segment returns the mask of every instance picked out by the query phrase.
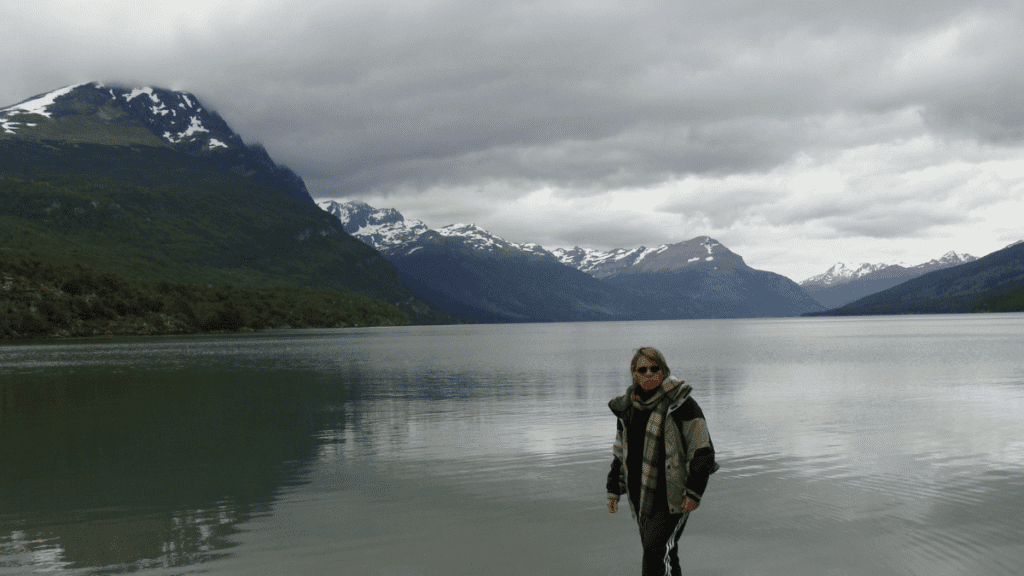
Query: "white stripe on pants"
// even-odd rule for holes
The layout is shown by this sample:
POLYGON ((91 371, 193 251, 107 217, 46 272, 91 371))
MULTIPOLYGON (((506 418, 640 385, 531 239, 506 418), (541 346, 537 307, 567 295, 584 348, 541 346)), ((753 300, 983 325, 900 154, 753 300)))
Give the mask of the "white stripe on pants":
POLYGON ((676 576, 680 573, 677 544, 688 518, 689 513, 683 514, 670 514, 667 509, 655 511, 638 521, 643 549, 643 576, 676 576))

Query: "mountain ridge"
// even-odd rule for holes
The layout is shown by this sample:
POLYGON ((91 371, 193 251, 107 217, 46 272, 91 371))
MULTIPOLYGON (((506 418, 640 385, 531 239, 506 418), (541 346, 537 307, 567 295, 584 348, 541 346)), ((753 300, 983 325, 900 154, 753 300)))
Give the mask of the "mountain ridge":
POLYGON ((959 254, 954 251, 949 251, 939 258, 927 262, 912 266, 905 263, 892 263, 888 264, 880 263, 873 264, 867 263, 862 263, 855 268, 851 265, 843 262, 838 262, 822 274, 816 275, 799 282, 800 286, 817 285, 836 285, 856 280, 891 268, 911 270, 923 270, 922 273, 941 268, 958 265, 978 259, 967 253, 959 254))
POLYGON ((552 251, 560 260, 598 278, 605 278, 625 273, 658 272, 674 271, 690 266, 746 265, 742 258, 717 241, 707 236, 699 236, 690 240, 671 244, 665 244, 649 249, 644 246, 630 249, 619 248, 608 251, 589 250, 576 247, 571 250, 557 249, 552 251))
POLYGON ((829 308, 837 308, 873 294, 887 289, 932 271, 953 267, 977 260, 977 258, 969 254, 958 254, 951 250, 938 259, 912 266, 904 264, 875 264, 863 263, 855 268, 840 262, 830 268, 825 273, 811 277, 801 282, 800 286, 817 301, 829 308))
POLYGON ((544 303, 542 298, 559 299, 581 319, 660 319, 796 315, 823 308, 791 280, 778 274, 750 269, 742 258, 707 235, 671 245, 606 252, 556 249, 550 251, 535 243, 518 244, 507 241, 474 224, 450 224, 434 231, 418 220, 406 220, 396 209, 376 209, 362 202, 318 201, 318 205, 343 221, 346 231, 376 248, 399 268, 407 282, 467 314, 470 309, 508 315, 517 321, 572 318, 544 303), (558 282, 558 288, 527 290, 523 284, 542 282, 558 282), (542 318, 521 304, 527 300, 548 315, 542 318), (440 270, 461 281, 455 282, 439 279, 440 270), (586 298, 569 302, 571 294, 586 294, 586 298))

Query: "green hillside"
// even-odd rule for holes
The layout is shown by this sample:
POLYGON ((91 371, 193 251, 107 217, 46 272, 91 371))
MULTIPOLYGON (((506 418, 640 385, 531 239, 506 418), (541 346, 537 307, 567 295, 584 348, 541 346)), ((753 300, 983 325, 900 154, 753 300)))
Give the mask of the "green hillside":
POLYGON ((318 208, 283 195, 278 184, 243 175, 167 147, 103 145, 49 141, 35 142, 4 140, 0 142, 0 255, 6 262, 36 261, 62 268, 77 264, 133 282, 168 282, 193 285, 231 285, 241 289, 278 288, 355 292, 396 305, 415 322, 425 323, 451 320, 415 295, 399 278, 395 269, 374 250, 344 233, 338 221, 318 208))

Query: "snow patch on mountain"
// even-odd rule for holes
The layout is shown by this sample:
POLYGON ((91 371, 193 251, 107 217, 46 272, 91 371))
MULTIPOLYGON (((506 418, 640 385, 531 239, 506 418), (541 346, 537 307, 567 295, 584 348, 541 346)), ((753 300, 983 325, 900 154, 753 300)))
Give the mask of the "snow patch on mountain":
MULTIPOLYGON (((151 99, 155 101, 160 101, 153 94, 151 87, 144 87, 142 88, 136 88, 132 89, 130 93, 124 96, 126 101, 130 101, 139 96, 143 94, 147 94, 151 99)), ((113 91, 111 91, 111 92, 113 96, 113 91)))
POLYGON ((430 230, 420 220, 407 220, 395 209, 377 209, 361 202, 353 202, 339 203, 333 200, 317 201, 318 206, 339 219, 345 231, 378 250, 395 247, 412 241, 430 230))
POLYGON ((7 113, 8 115, 31 114, 40 115, 49 118, 52 114, 47 110, 54 102, 59 97, 69 93, 80 86, 86 85, 90 83, 82 83, 63 88, 44 94, 36 96, 20 103, 6 108, 0 109, 0 113, 7 113))
MULTIPOLYGON (((178 110, 169 106, 161 100, 159 96, 152 87, 144 87, 142 88, 134 88, 128 93, 123 95, 124 101, 129 102, 142 95, 148 96, 153 105, 149 108, 150 113, 156 116, 165 116, 169 114, 176 117, 178 110)), ((203 110, 198 105, 194 104, 187 94, 183 93, 173 93, 178 98, 177 107, 185 111, 194 110, 198 112, 203 110)), ((164 135, 172 144, 177 142, 171 137, 164 135)), ((192 134, 183 135, 179 134, 177 141, 192 134)), ((112 97, 117 97, 115 91, 110 91, 112 97)), ((199 119, 193 116, 192 120, 195 121, 199 119)))
POLYGON ((203 132, 211 132, 203 126, 199 117, 193 116, 190 121, 190 124, 186 130, 178 133, 177 135, 173 135, 169 132, 164 132, 164 138, 173 143, 178 143, 188 138, 192 138, 195 134, 203 132))
POLYGON ((133 118, 141 121, 160 137, 172 144, 206 144, 205 149, 231 148, 236 136, 223 126, 214 133, 204 120, 213 119, 216 124, 223 124, 218 117, 204 110, 195 98, 189 94, 150 87, 121 88, 107 87, 97 81, 64 87, 0 110, 0 129, 7 134, 16 134, 20 128, 37 126, 37 122, 25 122, 19 116, 40 116, 48 119, 53 118, 53 105, 62 98, 67 97, 82 88, 101 91, 133 118))
POLYGON ((620 248, 604 251, 575 247, 571 249, 556 248, 550 252, 563 263, 599 278, 629 271, 666 271, 677 270, 692 265, 715 261, 716 256, 726 255, 726 263, 739 258, 711 237, 703 236, 688 241, 649 248, 643 246, 628 249, 620 248))
POLYGON ((872 274, 892 268, 903 269, 911 275, 915 273, 921 274, 935 270, 955 266, 976 260, 977 258, 969 254, 958 254, 951 250, 938 259, 933 259, 927 262, 913 266, 902 263, 863 263, 856 265, 839 262, 828 269, 825 273, 813 276, 800 282, 800 286, 835 286, 848 283, 872 274))
POLYGON ((669 245, 663 245, 652 249, 642 246, 630 249, 618 248, 606 251, 576 247, 568 250, 560 248, 553 249, 551 253, 564 264, 571 266, 591 275, 597 270, 612 265, 628 266, 633 265, 649 256, 663 252, 667 249, 669 245))
MULTIPOLYGON (((354 201, 340 203, 333 200, 322 200, 317 202, 320 207, 340 220, 345 231, 380 251, 387 250, 399 250, 404 245, 416 242, 423 235, 433 232, 442 237, 460 239, 467 245, 476 250, 491 252, 498 250, 517 250, 531 254, 551 256, 549 252, 536 243, 517 244, 506 240, 473 223, 456 223, 432 230, 419 220, 407 219, 395 209, 377 209, 362 202, 354 201)), ((412 247, 407 254, 415 252, 421 247, 412 247)))
POLYGON ((638 256, 634 264, 638 263, 648 257, 656 255, 661 253, 668 249, 668 245, 662 245, 654 249, 645 251, 638 256))
POLYGON ((874 272, 897 264, 875 264, 863 263, 856 265, 839 262, 829 268, 825 273, 805 279, 801 284, 812 284, 810 283, 829 285, 848 282, 874 272))
POLYGON ((52 114, 48 109, 57 98, 69 93, 76 88, 85 84, 78 84, 59 89, 46 94, 38 95, 15 105, 0 109, 0 126, 6 134, 16 134, 18 129, 22 127, 35 127, 37 123, 10 119, 22 115, 35 115, 50 118, 52 114))

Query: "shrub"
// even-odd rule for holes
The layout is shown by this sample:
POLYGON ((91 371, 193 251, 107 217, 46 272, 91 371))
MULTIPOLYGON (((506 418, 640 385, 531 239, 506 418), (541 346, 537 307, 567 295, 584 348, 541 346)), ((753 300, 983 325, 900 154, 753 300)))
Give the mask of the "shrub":
POLYGON ((79 278, 74 278, 63 283, 63 284, 60 288, 63 292, 71 296, 80 296, 85 294, 86 289, 82 282, 79 278))
POLYGON ((43 319, 34 314, 29 311, 23 311, 17 325, 17 330, 23 337, 40 336, 44 336, 48 334, 50 330, 50 325, 43 319))
POLYGON ((194 326, 198 325, 196 312, 190 303, 183 298, 178 297, 167 307, 166 312, 170 315, 174 316, 194 326))

